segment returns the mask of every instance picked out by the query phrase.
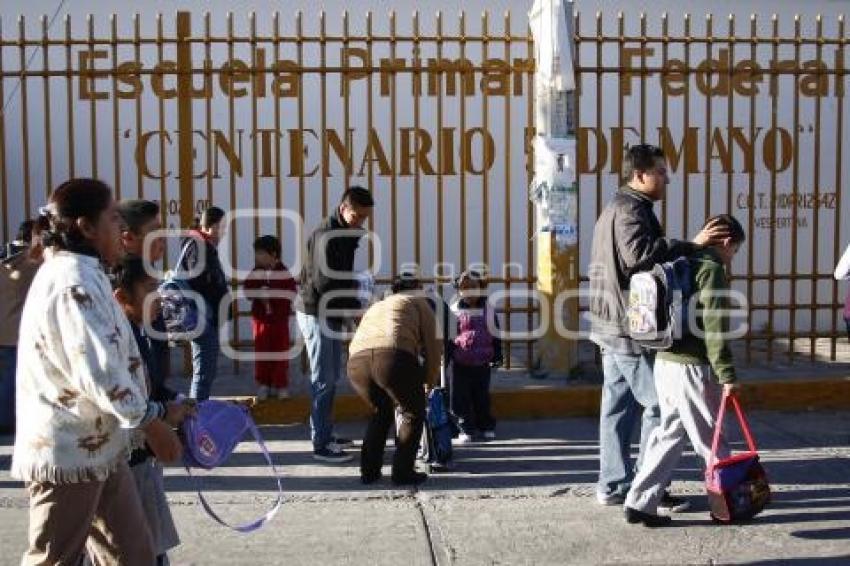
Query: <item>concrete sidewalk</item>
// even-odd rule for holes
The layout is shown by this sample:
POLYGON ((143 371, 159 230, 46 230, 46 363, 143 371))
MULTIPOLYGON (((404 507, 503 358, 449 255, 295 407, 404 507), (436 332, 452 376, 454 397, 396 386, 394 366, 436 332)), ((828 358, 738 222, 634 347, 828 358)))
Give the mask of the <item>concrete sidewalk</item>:
MULTIPOLYGON (((753 412, 750 417, 774 490, 774 503, 750 525, 716 526, 709 520, 700 478, 701 463, 690 453, 683 459, 672 490, 693 496, 694 509, 677 517, 673 527, 654 531, 625 524, 620 508, 598 506, 593 495, 597 469, 597 425, 595 419, 583 418, 500 423, 498 441, 458 448, 454 472, 433 476, 418 490, 397 490, 386 479, 367 489, 358 483, 357 461, 345 466, 324 466, 313 461, 304 425, 266 427, 262 428, 284 477, 285 503, 279 515, 260 532, 242 536, 223 529, 206 516, 183 469, 168 469, 167 490, 184 544, 172 553, 173 564, 389 564, 707 564, 730 563, 781 564, 850 564, 850 412, 817 413, 753 412)), ((255 445, 245 442, 227 466, 205 475, 206 495, 226 520, 244 521, 262 514, 275 500, 275 485, 255 445)), ((0 478, 0 564, 15 564, 25 544, 27 515, 25 491, 3 471, 0 478)), ((364 423, 341 424, 339 432, 360 439, 364 423)), ((7 470, 11 439, 5 438, 0 449, 0 469, 7 470)))
MULTIPOLYGON (((811 345, 808 340, 797 339, 797 355, 791 360, 783 350, 788 344, 776 344, 772 359, 768 360, 765 345, 753 342, 749 350, 751 359, 747 362, 747 344, 744 340, 733 341, 732 346, 740 379, 744 383, 781 382, 809 382, 819 380, 842 380, 850 377, 850 342, 843 340, 836 344, 836 361, 830 361, 830 340, 821 340, 816 343, 814 360, 807 353, 811 345)), ((543 389, 562 389, 580 386, 592 386, 602 383, 601 370, 594 361, 596 347, 586 341, 579 344, 580 366, 568 377, 547 376, 526 370, 526 350, 515 345, 512 349, 512 369, 493 371, 492 388, 496 392, 543 389)), ((218 366, 218 377, 213 386, 213 395, 225 397, 244 397, 254 395, 255 391, 253 362, 237 362, 221 354, 218 366)), ((188 390, 191 371, 184 373, 183 354, 181 348, 172 348, 172 377, 169 384, 179 390, 188 390)), ((289 378, 291 390, 294 396, 307 396, 309 392, 309 377, 303 373, 301 359, 295 359, 290 363, 289 378)), ((337 386, 342 395, 352 392, 350 385, 344 378, 337 386)))
MULTIPOLYGON (((764 349, 753 343, 750 351, 752 358, 747 364, 744 340, 735 342, 736 365, 743 388, 741 396, 748 407, 755 409, 800 411, 813 410, 850 410, 850 343, 837 343, 837 361, 829 361, 830 341, 822 340, 817 343, 815 361, 799 353, 792 362, 777 348, 771 361, 766 360, 764 349)), ((493 410, 498 419, 559 418, 570 416, 596 416, 599 408, 601 376, 593 364, 587 361, 569 377, 544 377, 522 369, 494 371, 491 383, 493 410)), ((291 400, 256 403, 252 362, 236 363, 222 355, 219 361, 219 375, 213 386, 213 395, 245 402, 252 406, 255 419, 261 424, 296 424, 306 422, 309 414, 309 378, 304 374, 300 360, 294 360, 289 370, 291 400)), ((335 408, 336 418, 341 421, 359 420, 367 417, 366 405, 355 396, 346 378, 338 381, 335 408)), ((172 351, 172 376, 168 384, 177 391, 188 393, 190 380, 183 372, 183 359, 179 348, 172 351)), ((584 342, 582 356, 584 360, 592 359, 595 347, 584 342)), ((514 366, 524 363, 524 353, 515 348, 514 366)), ((797 349, 801 350, 811 342, 798 340, 797 349)))

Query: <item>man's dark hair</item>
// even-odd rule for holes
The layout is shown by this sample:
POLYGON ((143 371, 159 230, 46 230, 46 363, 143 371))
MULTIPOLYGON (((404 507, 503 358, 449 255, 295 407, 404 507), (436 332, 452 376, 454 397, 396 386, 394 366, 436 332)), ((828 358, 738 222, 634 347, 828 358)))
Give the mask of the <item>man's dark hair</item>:
POLYGON ((341 200, 341 204, 348 204, 363 207, 368 207, 370 208, 374 206, 374 201, 371 192, 361 186, 350 186, 343 194, 341 200))
POLYGON ((139 234, 143 225, 155 218, 159 215, 160 209, 158 205, 151 201, 139 199, 121 201, 118 206, 119 212, 127 229, 135 234, 139 234))
POLYGON ((200 227, 203 228, 208 229, 221 221, 224 217, 225 213, 221 208, 214 206, 209 206, 202 214, 200 220, 200 227))
POLYGON ((143 259, 139 257, 131 255, 126 255, 118 264, 113 271, 114 283, 115 288, 124 290, 127 293, 132 294, 136 285, 145 281, 152 276, 145 270, 143 259))
POLYGON ((277 237, 270 235, 264 235, 255 239, 253 246, 254 251, 264 251, 272 255, 277 258, 281 258, 281 243, 277 237))
POLYGON ((658 158, 664 158, 663 150, 657 146, 646 144, 638 144, 630 147, 626 150, 622 167, 623 175, 626 180, 631 180, 634 175, 635 171, 648 171, 656 168, 658 158))
POLYGON ((17 241, 23 242, 29 245, 32 241, 33 232, 35 225, 35 220, 29 219, 22 222, 19 227, 16 237, 17 241))
POLYGON ((704 228, 714 223, 714 226, 721 228, 725 228, 728 233, 732 243, 739 244, 743 243, 746 239, 746 234, 741 224, 734 216, 727 214, 721 214, 707 218, 704 228))

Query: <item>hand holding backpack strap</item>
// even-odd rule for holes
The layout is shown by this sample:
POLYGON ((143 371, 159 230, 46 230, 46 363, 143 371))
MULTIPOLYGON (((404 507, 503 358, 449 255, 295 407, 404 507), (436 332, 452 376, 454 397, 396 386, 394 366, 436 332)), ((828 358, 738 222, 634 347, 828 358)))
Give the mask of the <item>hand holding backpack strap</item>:
POLYGON ((273 462, 270 454, 253 420, 249 418, 248 423, 249 429, 260 447, 261 451, 273 473, 277 482, 278 492, 275 502, 272 508, 261 517, 249 523, 242 525, 231 525, 218 516, 203 495, 201 488, 201 479, 193 477, 189 465, 185 466, 188 473, 195 481, 195 488, 202 506, 209 516, 221 525, 241 533, 249 533, 259 529, 276 515, 283 503, 283 492, 281 478, 273 462))
POLYGON ((709 468, 715 464, 717 459, 717 452, 728 400, 730 400, 735 410, 749 449, 752 452, 757 452, 757 448, 748 423, 744 415, 738 397, 733 393, 724 393, 721 402, 717 417, 708 465, 709 468))

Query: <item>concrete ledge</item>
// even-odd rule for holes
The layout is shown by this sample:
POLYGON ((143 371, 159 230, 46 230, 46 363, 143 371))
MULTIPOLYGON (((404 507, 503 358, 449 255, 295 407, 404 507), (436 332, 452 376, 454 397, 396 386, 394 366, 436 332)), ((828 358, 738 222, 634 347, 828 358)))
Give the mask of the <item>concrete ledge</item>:
MULTIPOLYGON (((496 417, 502 419, 532 419, 597 416, 601 392, 600 386, 566 386, 562 387, 538 387, 513 390, 494 390, 492 394, 493 410, 496 417)), ((850 377, 842 379, 761 381, 743 384, 741 395, 744 406, 748 409, 801 411, 808 410, 837 410, 850 409, 850 377)), ((233 397, 228 399, 249 405, 256 421, 261 424, 294 424, 307 422, 310 404, 306 397, 258 402, 252 397, 233 397)), ((368 417, 368 410, 364 402, 354 395, 339 395, 335 403, 335 419, 341 422, 362 420, 368 417)))

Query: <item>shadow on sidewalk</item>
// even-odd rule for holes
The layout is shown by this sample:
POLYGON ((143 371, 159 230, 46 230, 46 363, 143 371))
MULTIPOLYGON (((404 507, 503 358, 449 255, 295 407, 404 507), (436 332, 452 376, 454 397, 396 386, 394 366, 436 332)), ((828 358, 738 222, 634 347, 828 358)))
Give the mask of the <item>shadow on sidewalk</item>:
POLYGON ((787 558, 748 562, 749 566, 785 566, 808 565, 829 566, 846 566, 850 558, 850 554, 832 557, 817 557, 795 558, 787 558))

